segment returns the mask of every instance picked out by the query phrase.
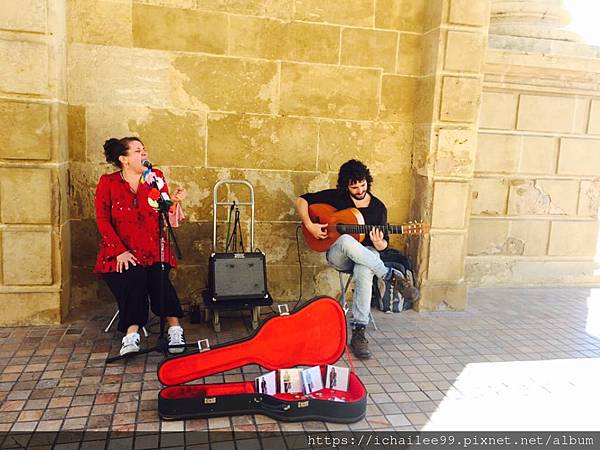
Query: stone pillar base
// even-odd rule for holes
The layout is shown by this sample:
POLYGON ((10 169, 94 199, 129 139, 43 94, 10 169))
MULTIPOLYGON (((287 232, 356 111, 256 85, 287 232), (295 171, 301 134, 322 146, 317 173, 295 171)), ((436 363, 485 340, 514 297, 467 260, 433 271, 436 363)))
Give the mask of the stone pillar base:
POLYGON ((456 283, 436 284, 426 282, 420 287, 421 293, 421 298, 415 306, 416 311, 437 311, 442 310, 461 311, 466 308, 468 291, 465 282, 456 283))

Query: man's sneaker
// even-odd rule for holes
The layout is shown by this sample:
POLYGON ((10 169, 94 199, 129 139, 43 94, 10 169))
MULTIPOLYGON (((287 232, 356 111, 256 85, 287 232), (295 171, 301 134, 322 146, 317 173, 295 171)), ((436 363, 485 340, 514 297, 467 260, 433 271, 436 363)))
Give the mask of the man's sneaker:
POLYGON ((389 296, 390 302, 394 299, 394 293, 399 292, 405 300, 412 303, 418 299, 420 295, 419 290, 414 285, 413 277, 411 271, 407 271, 406 277, 401 271, 390 267, 388 272, 383 279, 379 279, 378 282, 379 291, 382 299, 387 295, 389 296))
POLYGON ((371 353, 368 347, 368 341, 365 336, 365 325, 359 325, 354 329, 352 331, 352 335, 350 345, 352 351, 355 356, 360 359, 366 359, 371 357, 371 353))
POLYGON ((120 355, 123 356, 131 353, 135 353, 139 352, 140 348, 139 346, 140 342, 140 335, 136 332, 134 333, 130 333, 123 337, 122 342, 122 346, 120 350, 120 355))
POLYGON ((183 329, 181 326, 171 326, 168 330, 168 335, 167 339, 169 348, 168 349, 170 353, 174 354, 178 353, 182 353, 185 349, 185 342, 184 338, 183 329), (180 347, 172 347, 174 346, 182 346, 180 347))
POLYGON ((420 295, 419 289, 415 287, 414 282, 414 277, 412 271, 406 269, 406 273, 399 281, 400 283, 399 290, 403 297, 403 298, 412 303, 419 299, 420 295))

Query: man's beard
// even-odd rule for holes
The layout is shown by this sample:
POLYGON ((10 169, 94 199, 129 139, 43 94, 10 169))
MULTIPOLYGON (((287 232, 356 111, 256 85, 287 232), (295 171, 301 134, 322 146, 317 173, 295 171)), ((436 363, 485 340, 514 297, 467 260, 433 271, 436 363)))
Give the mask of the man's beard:
POLYGON ((360 196, 350 193, 351 197, 357 200, 362 200, 366 197, 367 193, 367 191, 366 191, 360 196))

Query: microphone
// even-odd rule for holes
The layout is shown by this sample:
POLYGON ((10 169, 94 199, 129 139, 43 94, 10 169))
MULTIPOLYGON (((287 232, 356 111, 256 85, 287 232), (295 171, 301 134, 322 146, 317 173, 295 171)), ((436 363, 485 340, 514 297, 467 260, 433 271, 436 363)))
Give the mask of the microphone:
POLYGON ((148 160, 143 160, 142 163, 143 166, 151 170, 153 166, 152 165, 150 161, 148 160))

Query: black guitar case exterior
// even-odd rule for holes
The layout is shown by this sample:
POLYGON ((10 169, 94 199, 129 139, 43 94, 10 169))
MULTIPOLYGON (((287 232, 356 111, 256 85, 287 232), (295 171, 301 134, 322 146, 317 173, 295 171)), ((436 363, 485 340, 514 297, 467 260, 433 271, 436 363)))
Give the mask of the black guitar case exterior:
POLYGON ((260 414, 282 421, 306 421, 311 420, 344 423, 352 423, 364 418, 366 410, 366 389, 354 371, 350 372, 347 392, 326 388, 308 395, 302 394, 279 393, 271 395, 257 393, 254 381, 208 384, 185 384, 202 378, 251 364, 257 364, 268 370, 274 370, 299 366, 321 366, 321 373, 325 374, 326 366, 339 360, 346 348, 346 320, 344 312, 337 301, 330 297, 316 297, 289 314, 268 319, 248 337, 217 346, 205 351, 198 351, 166 359, 158 367, 158 378, 166 387, 159 392, 158 407, 160 418, 167 420, 173 420, 254 414, 260 414))

